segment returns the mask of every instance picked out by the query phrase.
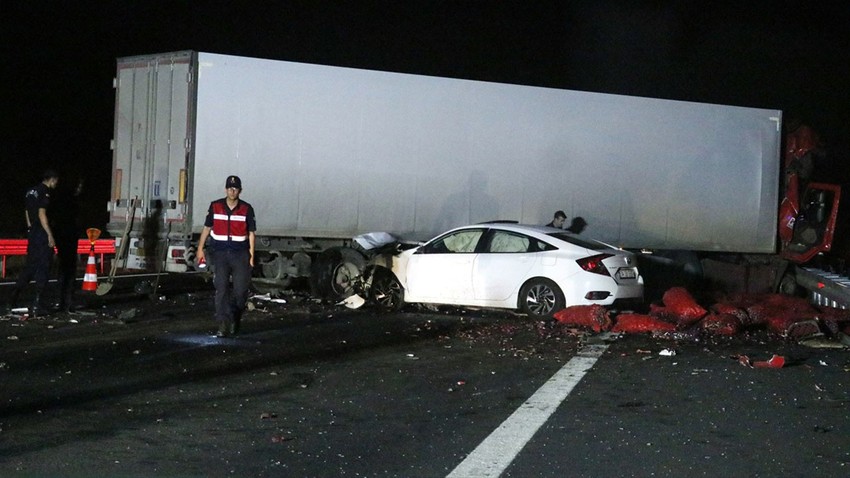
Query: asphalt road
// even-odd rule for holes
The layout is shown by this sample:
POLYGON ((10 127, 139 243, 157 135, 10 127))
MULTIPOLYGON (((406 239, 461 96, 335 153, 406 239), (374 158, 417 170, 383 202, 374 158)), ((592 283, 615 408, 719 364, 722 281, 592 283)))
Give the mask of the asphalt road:
POLYGON ((760 332, 732 338, 693 341, 634 336, 591 336, 554 323, 534 322, 514 314, 484 311, 410 309, 392 316, 319 304, 303 296, 288 296, 286 305, 256 300, 257 308, 247 313, 240 336, 226 339, 213 338, 211 291, 138 298, 129 292, 111 300, 91 299, 79 313, 23 321, 9 316, 0 321, 0 476, 369 476, 424 477, 457 476, 551 477, 646 476, 811 477, 846 476, 850 470, 850 355, 846 350, 803 347, 760 332), (737 359, 741 355, 764 361, 774 354, 785 356, 785 368, 747 368, 737 359), (470 455, 502 463, 482 470, 470 465, 470 455), (564 387, 557 377, 572 376, 574 388, 564 387), (501 441, 486 438, 501 429, 501 441))

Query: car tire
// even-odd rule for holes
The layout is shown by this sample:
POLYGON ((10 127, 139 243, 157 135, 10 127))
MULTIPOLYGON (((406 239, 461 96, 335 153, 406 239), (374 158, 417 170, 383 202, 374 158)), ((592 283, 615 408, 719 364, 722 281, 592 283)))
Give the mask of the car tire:
POLYGON ((395 312, 400 310, 404 304, 404 290, 400 283, 391 271, 381 268, 376 268, 373 272, 373 276, 369 293, 369 298, 379 311, 386 312, 395 312))
POLYGON ((518 307, 520 311, 526 314, 531 318, 536 319, 542 319, 551 318, 553 314, 565 308, 565 300, 563 292, 555 283, 548 279, 542 278, 536 278, 530 280, 521 288, 518 300, 518 307))
POLYGON ((363 270, 365 266, 365 259, 362 254, 351 248, 345 247, 336 247, 325 250, 321 253, 313 264, 311 275, 311 285, 315 293, 321 298, 332 301, 339 301, 347 298, 354 294, 355 284, 363 270))

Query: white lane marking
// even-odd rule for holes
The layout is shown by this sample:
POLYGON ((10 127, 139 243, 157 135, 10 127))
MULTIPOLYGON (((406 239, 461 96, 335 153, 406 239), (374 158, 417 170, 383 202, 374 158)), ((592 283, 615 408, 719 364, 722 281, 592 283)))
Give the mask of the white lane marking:
POLYGON ((499 477, 535 434, 595 363, 608 347, 607 345, 588 345, 579 350, 578 354, 574 357, 557 372, 495 430, 450 473, 447 478, 499 477))

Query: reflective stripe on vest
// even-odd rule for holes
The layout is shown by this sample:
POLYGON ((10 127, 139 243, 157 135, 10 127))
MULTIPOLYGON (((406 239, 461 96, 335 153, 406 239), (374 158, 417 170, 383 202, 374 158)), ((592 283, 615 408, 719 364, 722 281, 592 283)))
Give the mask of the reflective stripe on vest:
POLYGON ((216 202, 213 206, 213 224, 210 235, 215 241, 223 241, 242 242, 246 241, 248 236, 247 225, 247 217, 248 207, 240 202, 235 209, 231 211, 227 208, 226 204, 216 202))

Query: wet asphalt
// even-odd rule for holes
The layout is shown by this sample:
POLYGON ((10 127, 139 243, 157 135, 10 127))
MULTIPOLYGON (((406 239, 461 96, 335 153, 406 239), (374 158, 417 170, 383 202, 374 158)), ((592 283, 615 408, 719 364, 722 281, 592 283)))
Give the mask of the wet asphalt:
POLYGON ((6 315, 0 322, 0 476, 368 476, 445 477, 588 343, 608 347, 500 476, 728 476, 732 477, 845 476, 850 468, 850 353, 844 348, 807 347, 758 330, 732 338, 654 338, 648 335, 594 336, 551 322, 535 322, 510 313, 476 310, 409 308, 391 316, 319 303, 304 295, 282 296, 286 304, 254 299, 238 337, 213 338, 212 291, 203 288, 189 292, 173 289, 153 294, 118 288, 113 298, 84 297, 77 312, 26 320, 6 315), (775 354, 786 358, 784 368, 748 368, 739 359, 766 360, 775 354))

